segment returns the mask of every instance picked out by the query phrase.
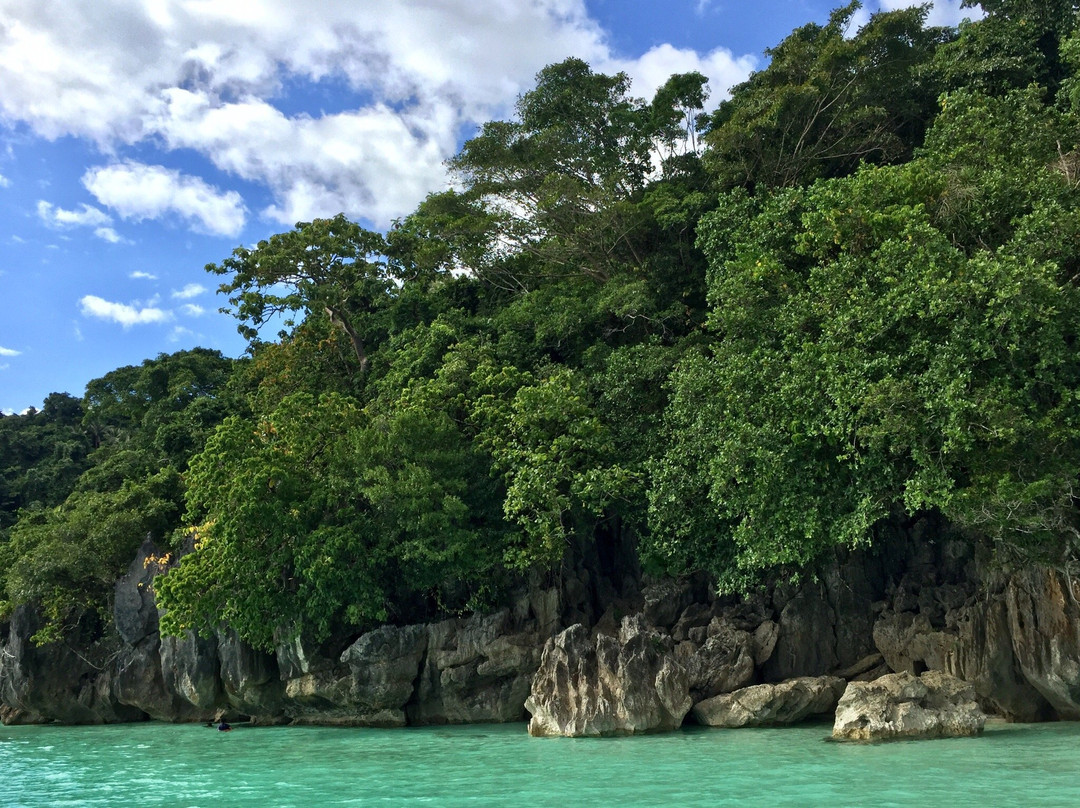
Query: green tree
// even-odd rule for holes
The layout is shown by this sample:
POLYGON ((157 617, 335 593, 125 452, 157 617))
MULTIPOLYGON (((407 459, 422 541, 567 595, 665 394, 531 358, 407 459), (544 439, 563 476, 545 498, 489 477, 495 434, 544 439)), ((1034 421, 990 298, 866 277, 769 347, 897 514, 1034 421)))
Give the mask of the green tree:
POLYGON ((768 50, 770 65, 733 89, 731 97, 710 116, 705 162, 723 187, 786 187, 850 173, 862 162, 887 163, 904 161, 921 142, 927 121, 933 118, 939 89, 930 73, 922 69, 949 34, 945 29, 924 27, 925 6, 875 14, 853 37, 846 34, 860 3, 853 2, 833 12, 827 25, 808 24, 797 29, 776 47, 768 50))
POLYGON ((238 329, 245 338, 255 341, 263 324, 279 318, 283 328, 279 335, 283 338, 296 323, 296 315, 325 317, 348 338, 361 376, 366 372, 368 364, 368 313, 384 303, 391 286, 383 258, 386 243, 379 234, 364 229, 340 215, 330 219, 317 219, 309 223, 298 223, 293 230, 260 242, 255 249, 239 247, 219 265, 211 264, 205 268, 215 274, 232 276, 218 290, 229 295, 232 312, 242 322, 238 329))

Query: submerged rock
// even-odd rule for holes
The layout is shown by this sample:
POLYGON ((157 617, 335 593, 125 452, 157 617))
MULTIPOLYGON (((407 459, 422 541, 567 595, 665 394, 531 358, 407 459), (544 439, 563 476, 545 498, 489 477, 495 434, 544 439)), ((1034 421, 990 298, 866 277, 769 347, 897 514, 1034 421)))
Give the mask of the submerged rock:
POLYGON ((940 671, 929 671, 918 677, 908 672, 887 675, 871 682, 850 682, 838 704, 832 736, 845 740, 875 740, 953 737, 977 735, 982 732, 987 717, 975 700, 976 694, 972 685, 940 671))
POLYGON ((528 731, 535 736, 589 736, 620 735, 677 729, 691 706, 688 677, 684 668, 675 660, 672 639, 649 628, 642 616, 623 618, 617 638, 599 633, 594 639, 583 625, 576 624, 547 641, 526 707, 532 715, 528 731))
POLYGON ((775 684, 764 684, 748 687, 701 701, 692 707, 693 717, 703 725, 728 728, 766 726, 798 723, 814 716, 832 712, 845 688, 845 680, 832 676, 802 677, 775 684))

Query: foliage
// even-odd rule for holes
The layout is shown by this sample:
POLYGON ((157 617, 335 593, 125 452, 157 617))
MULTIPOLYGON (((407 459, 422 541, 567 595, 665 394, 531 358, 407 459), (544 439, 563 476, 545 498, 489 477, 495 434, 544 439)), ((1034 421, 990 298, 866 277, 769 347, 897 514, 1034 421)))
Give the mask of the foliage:
POLYGON ((938 90, 931 74, 921 70, 948 35, 944 29, 924 28, 925 6, 875 14, 853 37, 846 35, 860 3, 852 2, 833 12, 826 26, 809 24, 797 29, 776 47, 767 51, 771 64, 731 90, 733 95, 711 115, 706 163, 724 187, 786 187, 850 173, 862 162, 885 163, 904 160, 921 141, 925 125, 934 112, 938 90))
POLYGON ((341 641, 383 620, 417 621, 502 603, 525 579, 634 545, 655 571, 707 570, 726 588, 745 586, 765 575, 805 569, 839 545, 859 545, 906 515, 937 511, 974 541, 992 542, 1001 561, 1074 563, 1080 527, 1074 493, 1080 450, 1076 346, 1080 344, 1079 81, 1080 43, 1073 3, 986 0, 987 18, 950 30, 926 27, 923 7, 876 14, 854 32, 857 2, 836 10, 826 25, 803 25, 768 53, 772 60, 706 117, 707 81, 697 72, 672 76, 649 103, 633 97, 625 74, 602 75, 577 58, 544 68, 509 120, 486 123, 449 163, 458 185, 429 197, 382 236, 339 216, 305 222, 210 266, 250 342, 250 358, 235 363, 202 349, 161 357, 90 382, 84 401, 52 395, 42 412, 0 419, 0 566, 5 603, 34 602, 50 616, 46 640, 85 610, 107 612, 112 580, 147 534, 171 543, 178 560, 155 583, 166 631, 215 630, 225 623, 263 649, 295 636, 341 641))
POLYGON ((995 540, 1003 557, 1066 561, 1076 549, 1077 523, 1072 494, 1080 455, 1076 390, 1080 379, 1071 351, 1080 339, 1080 294, 1072 276, 1073 256, 1030 243, 1032 233, 1075 236, 1076 189, 1052 166, 1050 145, 1060 124, 1028 91, 996 101, 973 93, 949 98, 921 157, 901 167, 861 169, 853 178, 823 182, 754 203, 735 193, 727 205, 755 214, 749 221, 732 220, 730 208, 705 217, 703 239, 712 260, 710 283, 712 346, 682 362, 674 377, 668 424, 672 447, 656 465, 651 495, 654 537, 649 552, 666 567, 705 565, 730 582, 779 564, 804 566, 832 545, 866 542, 873 525, 899 509, 912 513, 932 509, 995 540), (958 212, 953 195, 962 176, 967 207, 958 212), (706 501, 679 509, 688 494, 706 501))

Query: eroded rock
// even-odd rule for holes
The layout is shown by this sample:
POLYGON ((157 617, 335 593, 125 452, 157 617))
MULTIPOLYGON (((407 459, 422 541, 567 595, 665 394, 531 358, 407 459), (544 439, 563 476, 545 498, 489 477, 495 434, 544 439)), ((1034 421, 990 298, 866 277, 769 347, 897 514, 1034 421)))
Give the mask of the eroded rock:
POLYGON ((670 730, 679 727, 691 704, 687 673, 674 657, 672 639, 648 627, 639 615, 623 618, 617 638, 601 634, 593 638, 585 627, 578 623, 547 641, 526 707, 532 715, 528 731, 535 736, 603 736, 670 730))
POLYGON ((832 736, 837 739, 859 741, 952 737, 976 735, 982 732, 987 717, 976 702, 976 694, 972 685, 940 671, 929 671, 918 677, 908 672, 887 675, 871 682, 849 682, 837 707, 832 736))
POLYGON ((845 686, 844 680, 833 676, 801 677, 780 683, 755 685, 698 702, 692 709, 694 718, 700 723, 708 726, 734 728, 794 724, 834 710, 845 686))

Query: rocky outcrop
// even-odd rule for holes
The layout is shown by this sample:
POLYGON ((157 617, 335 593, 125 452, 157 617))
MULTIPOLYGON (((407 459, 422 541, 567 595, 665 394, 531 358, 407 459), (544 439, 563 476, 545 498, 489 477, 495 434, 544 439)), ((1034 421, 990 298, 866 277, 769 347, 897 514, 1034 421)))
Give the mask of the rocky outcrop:
POLYGON ((543 639, 532 625, 523 630, 517 626, 509 610, 505 609, 490 616, 477 615, 465 620, 449 620, 430 625, 427 630, 427 652, 413 703, 407 708, 410 721, 417 724, 431 724, 520 721, 525 718, 525 701, 529 694, 533 675, 539 663, 543 639))
POLYGON ((1077 600, 1080 587, 1057 570, 1037 568, 1012 576, 1006 589, 1007 616, 1013 651, 1023 677, 1051 706, 1058 717, 1070 720, 1080 719, 1080 604, 1077 600))
POLYGON ((821 677, 803 677, 776 684, 764 684, 748 687, 698 702, 692 708, 693 717, 699 723, 707 726, 732 728, 770 726, 798 723, 813 717, 833 712, 845 688, 846 682, 838 677, 825 676, 821 677))
POLYGON ((887 675, 871 682, 850 682, 837 706, 832 736, 837 739, 861 741, 969 736, 981 733, 987 717, 976 702, 974 687, 941 671, 929 671, 918 677, 908 672, 887 675))
POLYGON ((64 640, 38 645, 31 638, 45 625, 32 608, 21 606, 14 610, 7 624, 7 636, 0 644, 0 701, 8 708, 4 720, 13 723, 38 723, 46 720, 72 724, 92 724, 144 720, 146 713, 120 702, 114 692, 115 678, 111 663, 117 652, 117 643, 102 636, 100 624, 94 615, 86 614, 64 640))
POLYGON ((685 670, 674 658, 673 642, 669 636, 655 631, 639 616, 623 618, 617 637, 601 634, 593 636, 580 624, 572 626, 547 642, 526 706, 531 715, 528 732, 535 736, 606 736, 669 730, 679 727, 691 704, 688 678, 685 670))

